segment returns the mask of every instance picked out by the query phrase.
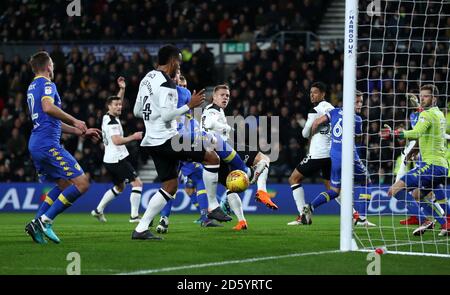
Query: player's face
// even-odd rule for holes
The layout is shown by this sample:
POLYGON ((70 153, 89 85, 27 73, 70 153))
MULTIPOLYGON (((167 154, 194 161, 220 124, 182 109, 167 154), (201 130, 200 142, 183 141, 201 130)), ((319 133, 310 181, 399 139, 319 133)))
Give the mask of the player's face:
POLYGON ((430 90, 421 90, 420 93, 420 103, 422 107, 428 107, 432 105, 433 104, 433 100, 434 98, 430 90))
POLYGON ((216 91, 213 96, 213 103, 224 109, 225 108, 226 108, 229 102, 230 95, 230 91, 227 89, 220 89, 216 91))
POLYGON ((52 60, 50 57, 50 59, 47 70, 48 70, 50 79, 53 79, 54 77, 54 65, 52 60))
POLYGON ((325 93, 322 93, 318 88, 314 87, 313 86, 310 90, 310 97, 312 104, 317 103, 323 100, 324 98, 325 93))
POLYGON ((180 86, 181 86, 180 83, 180 79, 181 73, 179 68, 176 72, 175 79, 174 79, 176 84, 180 86))
POLYGON ((177 57, 172 58, 170 63, 169 70, 169 75, 173 80, 176 76, 177 72, 181 71, 180 70, 181 60, 181 54, 177 57))
POLYGON ((187 88, 187 81, 185 80, 180 80, 180 82, 178 84, 180 87, 187 88))
POLYGON ((356 114, 360 114, 361 112, 362 107, 363 103, 363 99, 362 96, 357 96, 355 102, 355 112, 356 114))
POLYGON ((108 110, 111 115, 115 116, 119 116, 121 115, 122 107, 122 101, 118 99, 119 100, 113 100, 108 106, 108 110))

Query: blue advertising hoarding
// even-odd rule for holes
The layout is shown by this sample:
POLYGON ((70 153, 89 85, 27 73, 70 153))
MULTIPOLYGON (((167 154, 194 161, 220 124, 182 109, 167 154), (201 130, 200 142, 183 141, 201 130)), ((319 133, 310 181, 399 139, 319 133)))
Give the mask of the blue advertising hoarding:
MULTIPOLYGON (((33 212, 37 209, 46 192, 52 187, 52 184, 28 183, 2 183, 0 186, 0 212, 33 212)), ((273 197, 273 201, 279 206, 279 210, 273 212, 254 200, 254 196, 256 192, 256 186, 252 186, 245 192, 240 194, 242 199, 244 210, 247 214, 297 214, 295 203, 292 197, 292 193, 289 185, 285 184, 277 184, 273 185, 268 185, 268 192, 273 197)), ((397 201, 396 199, 387 197, 387 187, 372 188, 372 197, 368 205, 368 214, 388 214, 392 212, 399 214, 405 214, 406 210, 403 202, 397 201)), ((96 183, 91 185, 89 191, 78 200, 74 204, 67 212, 89 212, 96 207, 103 195, 111 186, 111 184, 102 184, 96 183)), ((130 207, 129 197, 131 189, 129 185, 125 191, 114 200, 106 210, 106 212, 123 213, 130 213, 130 207)), ((177 193, 172 212, 193 213, 197 212, 195 207, 191 205, 189 196, 184 191, 181 186, 177 193)), ((140 212, 144 211, 151 197, 160 187, 160 183, 144 184, 141 202, 141 207, 140 212)), ((307 203, 324 190, 324 186, 317 184, 311 184, 309 185, 304 185, 306 199, 307 203)), ((339 214, 339 206, 334 200, 328 204, 322 206, 316 210, 315 214, 339 214)), ((224 197, 224 188, 219 186, 218 193, 219 199, 224 197)))

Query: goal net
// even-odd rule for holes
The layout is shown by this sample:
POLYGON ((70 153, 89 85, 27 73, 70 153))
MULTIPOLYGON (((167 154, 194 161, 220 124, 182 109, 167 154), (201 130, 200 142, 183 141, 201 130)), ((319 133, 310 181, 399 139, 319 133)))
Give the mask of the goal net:
MULTIPOLYGON (((445 204, 448 204, 446 181, 442 187, 434 186, 432 191, 413 187, 407 187, 408 191, 417 199, 421 211, 434 226, 429 226, 424 233, 415 231, 421 225, 417 217, 408 210, 413 204, 406 198, 390 198, 387 193, 390 186, 404 174, 420 164, 420 154, 407 159, 402 155, 410 150, 413 145, 412 140, 384 139, 380 136, 380 131, 387 123, 393 130, 397 128, 412 129, 420 110, 418 104, 420 88, 428 83, 438 87, 437 105, 447 119, 447 134, 450 133, 450 112, 447 116, 450 77, 449 73, 450 1, 423 0, 386 0, 384 1, 359 1, 357 13, 358 23, 357 29, 356 78, 355 88, 364 94, 364 103, 361 115, 363 119, 363 141, 357 149, 361 159, 367 167, 371 182, 362 185, 354 184, 354 207, 371 222, 377 225, 373 227, 358 227, 353 225, 353 237, 359 250, 370 251, 382 247, 389 253, 394 253, 414 255, 450 256, 449 236, 441 233, 442 226, 440 221, 445 221, 448 214, 445 204)), ((435 177, 427 174, 424 169, 417 173, 421 177, 435 177)))

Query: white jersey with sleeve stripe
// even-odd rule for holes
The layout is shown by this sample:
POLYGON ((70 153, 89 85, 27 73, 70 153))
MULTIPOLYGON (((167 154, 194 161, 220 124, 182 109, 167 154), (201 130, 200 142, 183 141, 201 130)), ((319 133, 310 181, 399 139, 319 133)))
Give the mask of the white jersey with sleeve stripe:
POLYGON ((214 132, 220 135, 224 141, 228 141, 232 127, 228 125, 225 114, 222 108, 217 105, 213 103, 206 106, 203 112, 201 119, 201 129, 207 132, 214 132))
POLYGON ((177 123, 175 118, 168 121, 163 121, 163 112, 170 112, 177 109, 178 96, 175 83, 168 75, 161 71, 157 70, 152 70, 141 80, 135 106, 134 111, 135 115, 143 118, 146 131, 140 146, 157 146, 162 144, 177 134, 177 123))
POLYGON ((123 137, 123 129, 121 124, 120 119, 107 113, 103 116, 102 127, 102 133, 105 150, 103 159, 104 163, 117 163, 121 160, 127 157, 129 153, 125 145, 115 145, 112 140, 112 136, 117 135, 123 137))
MULTIPOLYGON (((328 125, 320 126, 316 134, 311 137, 308 156, 312 159, 321 159, 330 157, 331 139, 331 128, 329 122, 328 125)), ((315 119, 320 117, 324 115, 334 108, 329 102, 323 100, 310 111, 307 122, 304 127, 307 128, 306 126, 311 126, 315 119)))

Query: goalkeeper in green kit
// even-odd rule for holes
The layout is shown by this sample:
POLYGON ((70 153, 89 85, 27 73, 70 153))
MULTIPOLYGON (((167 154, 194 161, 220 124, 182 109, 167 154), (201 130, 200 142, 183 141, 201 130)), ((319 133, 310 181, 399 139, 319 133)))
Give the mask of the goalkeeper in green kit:
POLYGON ((450 219, 448 216, 450 209, 443 190, 445 185, 448 172, 448 163, 446 157, 446 118, 436 105, 437 101, 438 91, 437 87, 429 84, 421 87, 420 92, 420 102, 421 106, 424 110, 420 113, 417 123, 412 130, 406 131, 400 128, 393 131, 389 126, 381 131, 382 138, 387 139, 396 137, 401 139, 418 140, 421 159, 420 165, 407 173, 392 185, 388 192, 388 195, 407 202, 408 215, 417 216, 421 225, 413 231, 413 235, 420 236, 426 231, 434 228, 434 221, 427 219, 425 214, 430 212, 441 225, 441 230, 438 236, 447 236, 450 228, 450 219), (440 214, 438 208, 432 208, 440 205, 436 203, 428 205, 422 204, 425 212, 422 212, 418 203, 409 191, 419 188, 421 196, 425 196, 432 191, 433 191, 439 202, 444 202, 444 215, 440 214), (438 214, 433 214, 434 210, 438 214))

